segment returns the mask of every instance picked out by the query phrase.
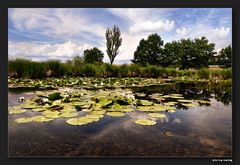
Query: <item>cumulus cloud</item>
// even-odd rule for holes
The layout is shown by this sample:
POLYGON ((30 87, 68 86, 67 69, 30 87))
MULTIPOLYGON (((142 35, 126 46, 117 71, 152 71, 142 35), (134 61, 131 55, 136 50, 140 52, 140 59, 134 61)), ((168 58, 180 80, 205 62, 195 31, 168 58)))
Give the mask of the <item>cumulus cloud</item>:
POLYGON ((73 57, 76 55, 82 55, 84 50, 87 49, 94 47, 92 45, 84 44, 82 45, 70 41, 60 44, 46 44, 36 43, 32 43, 26 42, 28 43, 20 42, 21 43, 15 42, 9 42, 8 50, 10 58, 25 58, 33 60, 37 60, 39 61, 49 59, 56 59, 65 60, 73 57))
POLYGON ((155 33, 153 32, 159 32, 163 31, 167 32, 171 31, 174 27, 174 21, 171 21, 168 20, 164 21, 159 21, 155 22, 149 21, 138 23, 135 24, 129 28, 129 32, 132 33, 138 33, 151 32, 155 33))

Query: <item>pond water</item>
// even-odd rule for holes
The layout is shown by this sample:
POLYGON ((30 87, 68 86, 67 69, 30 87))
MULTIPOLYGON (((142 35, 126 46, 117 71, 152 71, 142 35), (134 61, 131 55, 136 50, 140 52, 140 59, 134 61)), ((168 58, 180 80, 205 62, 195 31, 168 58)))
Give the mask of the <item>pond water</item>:
MULTIPOLYGON (((195 107, 186 107, 178 105, 176 111, 172 113, 165 111, 166 118, 153 119, 157 124, 149 126, 139 125, 133 121, 142 118, 149 118, 146 112, 136 110, 126 113, 126 115, 121 117, 113 117, 106 115, 100 120, 86 125, 77 126, 66 124, 66 119, 60 118, 44 123, 33 123, 33 122, 21 124, 15 122, 15 119, 27 116, 32 116, 42 113, 29 111, 21 114, 9 115, 9 156, 81 156, 85 157, 110 156, 132 156, 136 157, 140 156, 163 157, 177 157, 181 156, 188 157, 230 157, 232 154, 232 116, 231 93, 231 87, 223 85, 217 85, 211 86, 207 83, 186 83, 181 82, 155 86, 129 88, 134 93, 145 93, 144 99, 151 100, 148 96, 153 93, 160 93, 167 95, 174 93, 182 94, 185 99, 200 99, 209 100, 212 104, 205 104, 195 107)), ((24 96, 26 100, 35 97, 34 91, 30 90, 18 90, 10 89, 8 95, 8 103, 9 107, 19 105, 18 98, 24 96)), ((87 112, 77 112, 80 116, 87 112)))

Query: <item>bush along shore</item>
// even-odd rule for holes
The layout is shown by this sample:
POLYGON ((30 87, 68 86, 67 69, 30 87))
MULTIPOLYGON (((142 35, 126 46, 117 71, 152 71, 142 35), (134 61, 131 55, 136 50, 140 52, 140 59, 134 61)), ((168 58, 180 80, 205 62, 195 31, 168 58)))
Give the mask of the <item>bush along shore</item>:
POLYGON ((98 64, 88 64, 82 63, 81 65, 77 65, 66 63, 62 63, 58 61, 34 62, 27 60, 20 59, 16 59, 9 62, 9 78, 8 82, 10 87, 18 87, 23 86, 30 87, 63 86, 71 86, 78 85, 82 86, 86 85, 91 86, 132 86, 141 85, 160 84, 169 80, 176 81, 202 81, 215 82, 225 80, 231 80, 232 74, 231 68, 224 68, 212 69, 208 68, 180 70, 176 68, 167 68, 151 65, 143 66, 134 64, 116 65, 104 64, 106 63, 98 64))

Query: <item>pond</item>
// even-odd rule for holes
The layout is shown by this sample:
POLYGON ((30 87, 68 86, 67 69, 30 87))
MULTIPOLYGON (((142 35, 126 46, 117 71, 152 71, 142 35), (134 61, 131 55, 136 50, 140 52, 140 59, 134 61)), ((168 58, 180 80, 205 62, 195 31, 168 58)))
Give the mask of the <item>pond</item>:
MULTIPOLYGON (((112 156, 137 157, 177 157, 181 156, 188 157, 230 157, 232 154, 232 115, 231 92, 231 86, 219 83, 214 85, 205 82, 176 82, 159 85, 153 85, 145 87, 137 87, 117 89, 99 90, 85 90, 84 97, 88 97, 88 93, 98 97, 100 93, 108 93, 108 95, 115 93, 129 93, 136 100, 147 100, 140 102, 145 105, 135 106, 139 103, 135 103, 128 106, 133 110, 121 112, 125 115, 113 116, 105 112, 99 120, 81 125, 75 125, 65 122, 71 118, 59 118, 46 122, 34 122, 18 123, 15 119, 40 115, 44 113, 25 108, 26 112, 17 114, 9 114, 8 124, 9 144, 9 156, 17 157, 20 156, 36 156, 93 157, 101 156, 106 157, 112 156), (149 123, 136 123, 140 119, 148 119, 149 123), (151 114, 163 114, 160 118, 151 114), (163 110, 154 112, 163 105, 163 110), (173 109, 166 107, 175 107, 173 109), (150 101, 151 105, 147 105, 150 101)), ((35 89, 26 90, 24 89, 9 89, 8 96, 8 102, 9 108, 26 103, 19 101, 19 97, 23 97, 26 101, 30 99, 35 98, 37 94, 51 91, 36 92, 35 89)), ((85 110, 76 111, 78 117, 84 116, 92 112, 85 110)), ((78 91, 76 89, 67 89, 68 90, 78 91)), ((91 96, 90 103, 93 100, 91 96)), ((63 88, 58 91, 63 91, 63 88)), ((78 89, 80 91, 85 89, 78 89)))

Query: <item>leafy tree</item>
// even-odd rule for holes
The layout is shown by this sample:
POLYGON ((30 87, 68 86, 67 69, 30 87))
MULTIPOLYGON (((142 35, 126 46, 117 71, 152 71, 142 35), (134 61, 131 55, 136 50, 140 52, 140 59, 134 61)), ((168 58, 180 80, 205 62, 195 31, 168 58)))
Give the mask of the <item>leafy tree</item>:
POLYGON ((163 41, 159 35, 155 33, 156 34, 153 34, 149 35, 147 39, 142 39, 139 44, 136 51, 134 53, 134 58, 132 61, 133 63, 145 65, 146 64, 150 64, 155 65, 159 64, 158 61, 159 60, 161 60, 162 51, 163 41))
POLYGON ((102 62, 104 55, 102 51, 95 47, 91 49, 84 50, 84 55, 83 59, 85 63, 102 63, 102 62))
POLYGON ((194 40, 186 39, 181 39, 181 40, 177 42, 175 41, 171 43, 167 43, 164 48, 164 53, 162 61, 165 61, 165 66, 169 66, 170 64, 176 66, 180 67, 180 69, 197 68, 208 67, 210 61, 216 53, 214 50, 215 44, 211 43, 208 43, 208 41, 205 36, 200 38, 195 38, 194 40))
POLYGON ((121 34, 119 29, 115 24, 112 30, 108 28, 105 34, 106 38, 106 42, 107 50, 106 50, 110 60, 111 66, 112 64, 113 63, 115 58, 119 52, 118 50, 121 45, 122 41, 121 34))
POLYGON ((180 43, 176 41, 174 41, 170 43, 166 43, 164 46, 163 53, 161 57, 158 61, 159 61, 160 65, 164 67, 170 66, 174 66, 176 67, 181 59, 180 60, 180 55, 181 47, 180 43))
POLYGON ((221 49, 221 50, 218 54, 218 64, 223 65, 227 66, 225 67, 229 67, 231 66, 232 54, 232 48, 230 44, 229 46, 228 46, 225 48, 221 49))
POLYGON ((80 66, 83 62, 83 58, 78 55, 76 55, 73 59, 72 61, 73 65, 78 66, 80 66))

